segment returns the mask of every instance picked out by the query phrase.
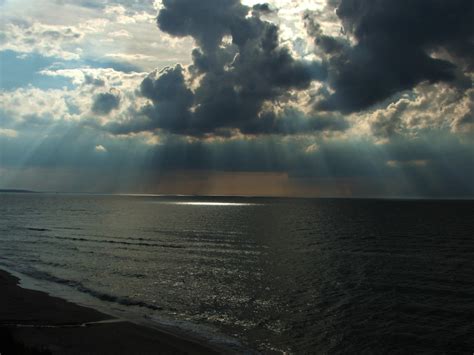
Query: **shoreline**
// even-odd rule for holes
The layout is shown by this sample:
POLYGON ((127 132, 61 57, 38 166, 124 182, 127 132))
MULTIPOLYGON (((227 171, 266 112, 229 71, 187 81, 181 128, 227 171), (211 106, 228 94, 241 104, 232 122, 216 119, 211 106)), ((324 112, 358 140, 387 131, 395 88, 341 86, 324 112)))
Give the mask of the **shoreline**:
POLYGON ((6 271, 0 269, 0 342, 0 353, 5 354, 20 352, 30 354, 115 354, 119 353, 140 354, 154 354, 158 353, 175 354, 215 354, 229 352, 198 340, 187 338, 167 331, 151 328, 114 317, 84 306, 78 305, 50 295, 44 292, 23 288, 19 285, 20 279, 6 271))

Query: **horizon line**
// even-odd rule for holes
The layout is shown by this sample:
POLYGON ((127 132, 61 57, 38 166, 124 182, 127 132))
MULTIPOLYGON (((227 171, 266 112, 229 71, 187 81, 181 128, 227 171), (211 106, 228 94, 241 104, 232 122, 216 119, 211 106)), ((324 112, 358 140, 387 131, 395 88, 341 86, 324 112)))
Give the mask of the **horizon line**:
POLYGON ((367 200, 431 200, 472 201, 474 200, 474 196, 459 197, 455 196, 441 197, 443 196, 390 196, 378 195, 356 196, 306 196, 270 195, 235 195, 231 194, 227 195, 223 194, 186 194, 164 193, 138 193, 116 192, 95 192, 73 191, 39 191, 27 189, 19 189, 15 188, 9 189, 0 188, 0 193, 49 194, 64 194, 85 195, 137 197, 173 197, 196 198, 263 198, 286 199, 314 199, 367 200))

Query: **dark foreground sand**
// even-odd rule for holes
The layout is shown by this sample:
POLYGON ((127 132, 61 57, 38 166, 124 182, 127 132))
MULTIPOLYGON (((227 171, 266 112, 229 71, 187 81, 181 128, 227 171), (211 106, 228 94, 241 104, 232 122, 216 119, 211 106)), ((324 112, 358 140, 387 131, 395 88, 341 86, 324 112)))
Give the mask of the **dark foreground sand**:
POLYGON ((214 354, 220 351, 199 343, 163 332, 113 318, 94 310, 74 304, 38 291, 30 290, 19 287, 17 278, 5 272, 0 270, 0 355, 15 354, 35 354, 39 353, 50 354, 192 354, 214 354))

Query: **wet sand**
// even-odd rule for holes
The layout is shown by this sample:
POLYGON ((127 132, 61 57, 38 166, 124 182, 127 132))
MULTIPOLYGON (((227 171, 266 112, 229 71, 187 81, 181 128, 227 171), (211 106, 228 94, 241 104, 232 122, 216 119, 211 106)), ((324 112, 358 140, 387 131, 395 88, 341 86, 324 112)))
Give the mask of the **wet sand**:
POLYGON ((19 279, 5 272, 0 270, 0 351, 1 355, 23 353, 82 354, 215 354, 223 351, 194 340, 185 338, 118 319, 89 308, 77 305, 59 298, 53 297, 43 292, 21 288, 18 284, 19 279))

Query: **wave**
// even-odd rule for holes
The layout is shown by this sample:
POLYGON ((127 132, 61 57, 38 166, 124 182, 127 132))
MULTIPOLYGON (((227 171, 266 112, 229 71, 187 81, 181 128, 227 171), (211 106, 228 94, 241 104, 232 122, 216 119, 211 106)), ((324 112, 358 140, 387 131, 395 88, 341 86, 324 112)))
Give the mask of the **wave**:
POLYGON ((31 231, 35 231, 42 232, 51 231, 50 229, 44 228, 28 227, 26 229, 31 231))
POLYGON ((141 246, 158 247, 163 248, 182 249, 186 248, 185 246, 172 244, 152 243, 138 242, 116 241, 118 240, 104 239, 104 240, 75 237, 48 236, 43 236, 43 238, 48 238, 52 239, 69 241, 90 242, 94 243, 115 244, 122 245, 141 246))
POLYGON ((47 272, 38 270, 30 270, 25 273, 26 275, 35 279, 42 280, 70 287, 78 291, 89 295, 100 300, 112 303, 114 303, 126 306, 133 306, 145 308, 149 309, 153 311, 158 311, 163 310, 163 307, 132 299, 99 291, 86 286, 82 282, 74 280, 70 280, 58 277, 47 272))

